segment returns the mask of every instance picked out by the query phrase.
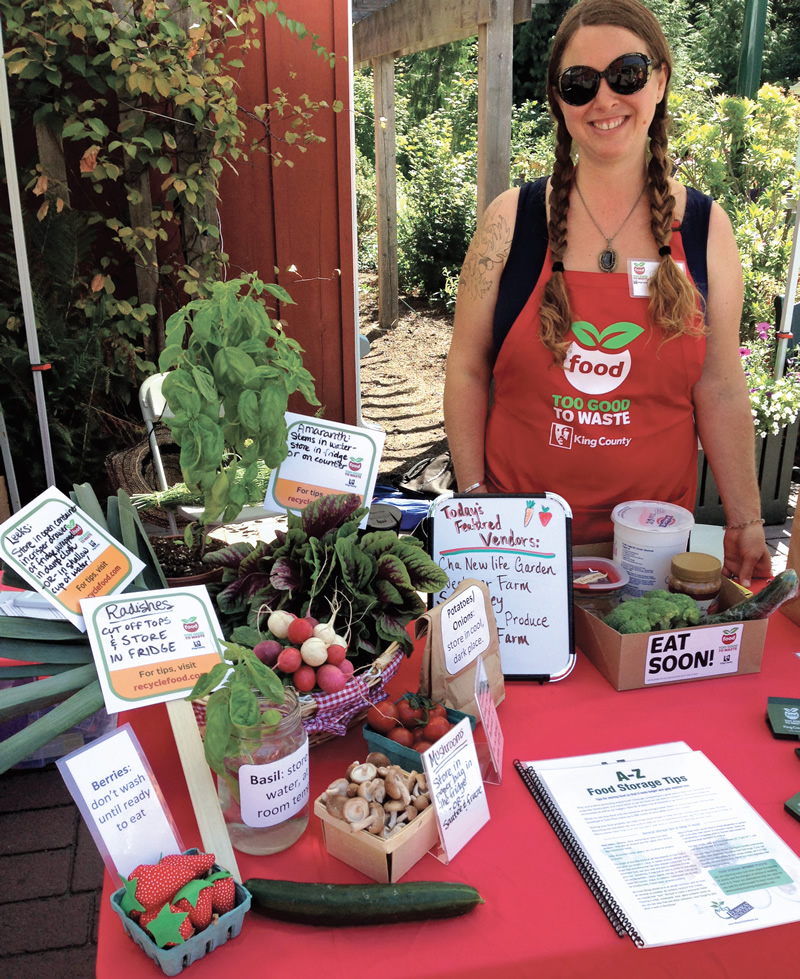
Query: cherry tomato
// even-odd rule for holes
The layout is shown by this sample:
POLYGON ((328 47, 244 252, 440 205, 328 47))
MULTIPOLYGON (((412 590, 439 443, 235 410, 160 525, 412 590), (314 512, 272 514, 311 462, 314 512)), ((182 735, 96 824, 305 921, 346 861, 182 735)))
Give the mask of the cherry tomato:
POLYGON ((425 751, 432 746, 431 742, 424 740, 420 740, 414 743, 413 748, 416 752, 421 752, 425 751))
POLYGON ((428 722, 423 731, 423 737, 432 742, 436 742, 450 730, 451 726, 449 722, 445 718, 435 717, 428 722))
POLYGON ((435 703, 428 711, 428 718, 429 720, 435 717, 441 717, 447 720, 447 716, 446 707, 440 703, 435 703))
POLYGON ((372 729, 380 733, 385 733, 390 731, 398 725, 398 713, 395 704, 388 700, 385 700, 369 708, 367 715, 367 722, 372 729))
POLYGON ((397 714, 400 724, 409 729, 413 729, 420 726, 420 722, 424 720, 424 709, 421 707, 414 708, 409 701, 405 699, 401 699, 396 703, 397 710, 397 714))
POLYGON ((411 731, 402 727, 397 727, 389 732, 388 735, 389 739, 405 747, 411 748, 413 745, 413 735, 411 731))

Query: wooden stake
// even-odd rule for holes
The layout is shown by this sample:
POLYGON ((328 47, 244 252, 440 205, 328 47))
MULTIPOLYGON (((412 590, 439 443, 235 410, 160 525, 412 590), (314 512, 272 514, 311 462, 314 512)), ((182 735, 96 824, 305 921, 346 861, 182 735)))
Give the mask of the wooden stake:
POLYGON ((238 882, 242 882, 237 863, 219 803, 215 784, 205 758, 202 742, 192 707, 189 702, 181 699, 167 702, 167 710, 205 852, 213 853, 217 864, 230 872, 238 882))

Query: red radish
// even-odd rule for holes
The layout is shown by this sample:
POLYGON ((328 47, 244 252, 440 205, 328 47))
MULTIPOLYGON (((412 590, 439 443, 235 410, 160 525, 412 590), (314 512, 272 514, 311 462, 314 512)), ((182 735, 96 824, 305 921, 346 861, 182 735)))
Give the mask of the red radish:
POLYGON ((312 636, 312 637, 304 641, 300 649, 301 655, 304 662, 312 666, 317 667, 325 663, 328 657, 326 645, 322 640, 312 636))
POLYGON ((317 683, 317 677, 314 667, 304 663, 297 668, 294 672, 292 682, 297 691, 301 692, 308 692, 312 690, 317 683))
POLYGON ((296 618, 288 625, 287 637, 292 644, 299 647, 307 640, 313 636, 313 626, 309 620, 305 618, 296 618))
POLYGON ((319 667, 317 671, 317 682, 322 690, 326 693, 334 693, 340 691, 346 684, 349 678, 343 673, 339 667, 326 663, 319 667))
POLYGON ((270 614, 267 621, 267 626, 272 635, 279 639, 286 639, 289 625, 296 618, 292 613, 282 610, 278 610, 270 614))
POLYGON ((337 644, 332 644, 327 646, 327 662, 331 663, 338 666, 343 662, 346 657, 346 648, 337 644))
POLYGON ((354 671, 354 665, 352 661, 345 658, 341 663, 338 664, 337 668, 349 679, 352 675, 354 671))
POLYGON ((283 673, 294 673, 302 663, 301 655, 299 650, 293 647, 285 647, 281 652, 278 657, 276 665, 283 673))
POLYGON ((274 666, 283 647, 277 640, 271 639, 260 641, 253 649, 253 651, 260 661, 269 666, 274 666))

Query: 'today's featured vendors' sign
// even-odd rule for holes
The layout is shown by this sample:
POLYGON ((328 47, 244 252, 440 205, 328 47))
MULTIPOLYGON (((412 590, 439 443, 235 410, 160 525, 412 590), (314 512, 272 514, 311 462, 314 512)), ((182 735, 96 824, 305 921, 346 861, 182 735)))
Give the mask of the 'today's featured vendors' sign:
POLYGON ((188 586, 181 589, 168 589, 126 595, 108 599, 90 599, 82 603, 87 625, 87 632, 94 656, 107 710, 111 712, 186 697, 199 677, 221 661, 220 648, 221 629, 205 586, 188 586))
POLYGON ((361 496, 362 505, 368 505, 373 492, 385 435, 380 431, 356 427, 286 412, 288 456, 271 474, 265 502, 265 509, 276 507, 298 512, 318 497, 335 493, 352 493, 361 496))
POLYGON ((145 567, 142 561, 123 547, 102 527, 57 489, 50 488, 38 496, 0 526, 0 554, 5 562, 64 614, 77 628, 85 629, 80 603, 84 599, 120 591, 145 567))

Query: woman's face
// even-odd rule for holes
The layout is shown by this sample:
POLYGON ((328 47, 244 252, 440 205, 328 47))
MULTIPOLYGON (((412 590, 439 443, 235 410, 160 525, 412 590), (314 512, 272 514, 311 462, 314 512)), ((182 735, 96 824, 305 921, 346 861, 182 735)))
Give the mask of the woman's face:
MULTIPOLYGON (((599 162, 611 162, 621 159, 639 160, 644 158, 648 130, 658 103, 663 99, 667 81, 667 71, 653 63, 646 85, 639 91, 629 95, 620 95, 611 90, 606 79, 601 77, 597 95, 584 106, 569 105, 556 93, 567 127, 583 158, 592 158, 599 162)), ((610 26, 583 26, 578 29, 567 45, 559 69, 559 75, 572 66, 586 66, 603 72, 613 60, 625 54, 639 53, 652 57, 643 40, 627 29, 610 26)))

